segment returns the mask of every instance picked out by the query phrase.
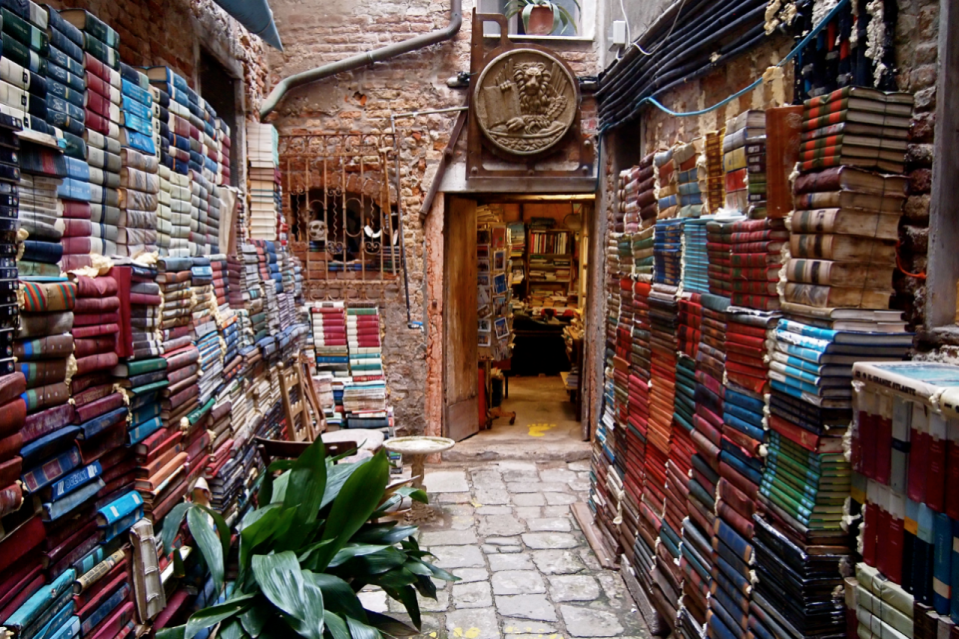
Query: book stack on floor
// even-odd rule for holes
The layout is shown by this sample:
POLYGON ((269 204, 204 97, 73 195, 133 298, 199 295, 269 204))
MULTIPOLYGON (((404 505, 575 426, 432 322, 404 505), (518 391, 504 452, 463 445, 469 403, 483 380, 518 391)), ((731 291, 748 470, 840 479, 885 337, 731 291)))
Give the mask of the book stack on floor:
POLYGON ((627 353, 629 366, 628 371, 628 414, 625 421, 624 436, 626 447, 624 486, 624 522, 628 522, 629 536, 622 539, 623 548, 631 562, 635 565, 634 548, 639 526, 639 511, 642 494, 649 418, 650 358, 650 326, 648 297, 652 286, 647 282, 632 282, 631 301, 633 312, 631 339, 627 353))
POLYGON ((632 274, 639 276, 651 276, 653 272, 654 260, 654 243, 655 225, 651 224, 638 232, 630 236, 630 243, 632 263, 632 274))
POLYGON ((207 404, 217 392, 222 381, 223 361, 223 350, 218 325, 218 309, 212 283, 212 269, 209 258, 198 257, 193 259, 193 265, 191 269, 191 280, 193 296, 192 318, 195 343, 200 353, 199 365, 200 369, 200 391, 198 401, 201 405, 207 404))
POLYGON ((707 132, 705 136, 704 152, 705 164, 705 194, 707 209, 711 214, 717 214, 725 205, 725 174, 723 170, 723 146, 725 129, 718 131, 707 132))
POLYGON ((859 561, 855 568, 855 577, 846 577, 844 591, 847 610, 847 632, 858 637, 860 625, 863 633, 868 632, 872 635, 902 636, 912 638, 933 639, 941 632, 947 635, 953 630, 954 622, 948 615, 941 616, 926 605, 919 602, 915 596, 873 567, 859 561))
MULTIPOLYGON (((3 90, 0 96, 0 112, 21 120, 23 128, 49 135, 55 135, 54 127, 50 123, 53 119, 47 101, 48 94, 64 97, 65 93, 58 92, 59 86, 50 91, 48 67, 51 49, 56 49, 57 56, 70 46, 71 54, 76 54, 79 47, 73 42, 63 43, 67 38, 62 30, 51 28, 51 17, 46 9, 31 3, 8 3, 4 16, 3 35, 6 44, 0 76, 3 83, 3 90)), ((83 92, 83 85, 73 85, 75 91, 83 92)), ((54 20, 60 16, 52 11, 54 20)), ((75 37, 76 33, 72 32, 70 37, 75 37)), ((80 107, 83 100, 80 94, 80 107)), ((82 49, 79 53, 82 60, 82 49)))
POLYGON ((219 222, 222 204, 219 187, 202 175, 192 173, 192 179, 194 194, 198 193, 200 204, 197 221, 197 230, 191 234, 191 240, 197 247, 197 255, 210 255, 219 252, 219 222))
POLYGON ((343 399, 343 407, 347 428, 387 428, 392 426, 392 413, 387 404, 387 392, 382 363, 382 350, 380 338, 380 321, 378 307, 351 307, 346 310, 346 335, 349 348, 349 357, 351 380, 344 388, 343 399))
POLYGON ((656 222, 654 240, 654 283, 677 287, 681 279, 682 261, 682 240, 684 219, 677 218, 675 219, 661 219, 656 222))
POLYGON ((120 199, 121 217, 118 250, 122 255, 134 257, 140 254, 157 251, 157 216, 160 188, 158 171, 159 163, 154 135, 159 125, 154 126, 154 105, 148 77, 143 72, 122 63, 120 67, 122 79, 121 140, 123 149, 121 153, 122 165, 120 180, 120 199))
POLYGON ((215 183, 218 185, 231 185, 233 170, 231 156, 231 151, 232 143, 230 126, 220 117, 216 117, 216 125, 215 144, 217 156, 217 175, 215 183))
POLYGON ((247 123, 247 139, 249 170, 250 215, 249 220, 250 238, 272 240, 277 239, 277 213, 275 172, 278 166, 278 139, 276 129, 270 124, 247 123))
POLYGON ((766 115, 764 111, 748 110, 727 121, 723 141, 723 169, 725 174, 726 208, 736 210, 753 218, 765 218, 766 183, 765 178, 765 161, 766 115))
POLYGON ((731 252, 732 248, 731 227, 734 223, 741 220, 743 216, 735 215, 715 216, 706 223, 706 248, 708 259, 708 278, 709 290, 711 294, 731 299, 732 291, 731 275, 732 267, 731 252))
POLYGON ((615 353, 613 363, 614 415, 617 427, 607 434, 607 445, 614 450, 614 463, 620 477, 626 474, 627 454, 626 424, 628 419, 630 401, 629 392, 629 377, 630 355, 632 343, 632 333, 634 322, 634 310, 632 296, 632 281, 625 276, 620 282, 620 309, 616 329, 615 353))
MULTIPOLYGON (((8 164, 1 165, 8 175, 19 179, 19 216, 21 229, 26 232, 26 239, 23 244, 24 252, 19 259, 23 262, 22 275, 36 277, 50 276, 55 277, 60 275, 59 263, 64 252, 63 223, 57 191, 66 173, 65 159, 56 151, 27 142, 22 143, 19 154, 21 169, 15 169, 8 164)), ((73 211, 74 207, 66 204, 63 209, 73 211)))
POLYGON ((710 292, 709 283, 709 261, 707 224, 712 218, 706 218, 690 219, 686 220, 683 226, 682 278, 684 290, 696 293, 706 293, 710 292))
POLYGON ((689 218, 696 218, 702 216, 705 199, 704 193, 706 189, 706 170, 704 163, 700 163, 700 156, 694 142, 673 147, 672 160, 677 181, 676 185, 679 205, 678 217, 689 218))
POLYGON ((841 166, 853 166, 888 174, 903 174, 907 138, 911 121, 914 99, 910 93, 886 92, 866 87, 850 86, 804 101, 802 144, 800 154, 800 169, 803 173, 841 166))
POLYGON ((788 242, 790 235, 783 219, 755 219, 736 222, 726 227, 730 231, 731 255, 730 281, 732 290, 731 296, 733 305, 764 310, 775 310, 779 308, 780 302, 777 287, 782 260, 781 253, 783 246, 788 242))
POLYGON ((657 207, 657 219, 665 219, 677 217, 678 209, 678 179, 672 159, 673 148, 654 154, 653 163, 656 189, 657 207))
POLYGON ((955 604, 959 587, 959 562, 954 541, 959 529, 959 497, 955 489, 955 477, 959 475, 959 448, 956 435, 957 401, 959 394, 959 366, 933 362, 863 363, 857 361, 852 368, 856 387, 851 453, 854 476, 853 498, 862 505, 863 521, 859 537, 862 561, 856 568, 859 594, 855 609, 860 631, 898 629, 900 618, 873 604, 868 592, 876 598, 876 586, 895 586, 914 598, 915 612, 915 637, 929 637, 945 631, 955 632, 959 610, 955 604))

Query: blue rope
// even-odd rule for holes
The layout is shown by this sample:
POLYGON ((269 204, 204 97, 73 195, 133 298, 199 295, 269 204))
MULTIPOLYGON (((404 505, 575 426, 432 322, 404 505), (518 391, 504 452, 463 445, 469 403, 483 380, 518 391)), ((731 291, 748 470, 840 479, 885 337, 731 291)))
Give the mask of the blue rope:
MULTIPOLYGON (((638 106, 649 103, 667 114, 678 117, 691 117, 703 115, 719 108, 760 86, 763 78, 759 78, 746 87, 721 101, 711 106, 701 110, 690 112, 680 112, 674 111, 665 106, 653 97, 648 97, 641 100, 638 106)), ((818 36, 821 31, 830 23, 851 0, 841 0, 822 21, 805 36, 775 67, 782 67, 806 47, 811 40, 818 36)))

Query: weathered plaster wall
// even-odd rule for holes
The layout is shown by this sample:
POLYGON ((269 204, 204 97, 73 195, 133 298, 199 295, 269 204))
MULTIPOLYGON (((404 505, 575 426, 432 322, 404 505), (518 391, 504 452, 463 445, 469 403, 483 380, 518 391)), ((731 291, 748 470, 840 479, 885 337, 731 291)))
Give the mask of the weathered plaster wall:
MULTIPOLYGON (((378 300, 385 318, 384 363, 399 430, 410 433, 439 432, 442 409, 442 375, 443 197, 437 197, 430 215, 420 220, 419 212, 449 138, 456 113, 405 118, 397 121, 400 153, 400 203, 403 210, 412 321, 424 323, 424 328, 408 329, 402 279, 385 287, 354 282, 331 282, 324 293, 331 299, 352 298, 378 300)), ((390 129, 390 114, 463 106, 467 90, 449 88, 445 81, 459 72, 469 72, 471 16, 475 1, 463 2, 463 26, 455 39, 364 69, 340 75, 292 91, 269 118, 281 134, 281 163, 285 157, 282 136, 310 131, 338 131, 381 132, 390 129)), ((285 76, 446 26, 449 19, 449 3, 443 0, 362 0, 353 3, 292 0, 270 1, 286 51, 268 53, 271 86, 285 76)), ((577 76, 597 73, 597 45, 592 42, 566 42, 558 45, 577 76)), ((463 163, 465 130, 457 149, 456 163, 463 163)), ((585 126, 595 130, 595 115, 589 115, 585 126)))

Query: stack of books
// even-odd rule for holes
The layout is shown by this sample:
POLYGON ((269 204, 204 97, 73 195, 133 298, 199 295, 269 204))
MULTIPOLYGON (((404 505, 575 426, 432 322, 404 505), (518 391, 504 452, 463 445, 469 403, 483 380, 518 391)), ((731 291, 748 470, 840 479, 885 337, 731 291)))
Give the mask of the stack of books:
POLYGON ((232 176, 233 170, 232 165, 231 154, 232 140, 230 126, 220 117, 216 117, 216 126, 215 145, 217 157, 217 175, 216 184, 228 186, 232 184, 232 176))
POLYGON ((883 176, 852 167, 842 166, 799 176, 795 181, 796 209, 789 218, 791 258, 786 266, 787 281, 782 301, 820 308, 836 308, 887 309, 892 292, 892 274, 895 269, 898 226, 907 191, 907 177, 899 175, 883 176))
POLYGON ((682 240, 684 219, 674 218, 676 219, 661 219, 655 224, 654 249, 654 282, 672 287, 678 286, 681 280, 682 260, 682 240))
POLYGON ((705 165, 706 175, 705 179, 706 187, 705 197, 708 213, 717 214, 725 205, 725 174, 723 170, 723 146, 725 129, 707 132, 705 136, 705 165))
POLYGON ((637 276, 651 276, 653 272, 654 258, 654 243, 655 225, 651 223, 640 231, 630 236, 630 243, 632 266, 632 273, 637 276))
POLYGON ((849 86, 810 99, 804 102, 802 147, 800 151, 801 171, 805 173, 840 166, 852 166, 889 174, 903 174, 908 131, 910 126, 914 99, 910 93, 886 92, 866 87, 849 86))
POLYGON ((155 109, 149 78, 139 70, 121 63, 122 102, 121 107, 121 153, 122 167, 120 177, 120 199, 121 217, 118 241, 119 253, 131 257, 157 251, 157 216, 160 190, 158 168, 157 146, 159 139, 159 120, 154 122, 155 109))
POLYGON ((688 291, 696 293, 709 293, 709 261, 707 224, 712 218, 708 218, 689 219, 683 224, 684 234, 684 244, 682 256, 682 279, 684 291, 688 291))
POLYGON ((623 546, 631 557, 638 524, 637 516, 642 494, 649 418, 650 388, 650 326, 648 297, 652 287, 646 282, 635 282, 632 287, 632 301, 633 313, 632 338, 629 348, 629 366, 628 389, 629 402, 625 433, 626 445, 626 473, 624 479, 624 487, 627 493, 626 499, 633 515, 631 537, 623 541, 623 546))
POLYGON ((730 298, 732 294, 731 272, 732 224, 743 219, 740 215, 724 216, 716 217, 706 222, 706 248, 708 259, 708 276, 709 292, 714 295, 730 298))
POLYGON ((655 179, 653 164, 653 154, 649 154, 640 161, 639 165, 621 172, 619 176, 618 207, 623 216, 624 232, 633 233, 640 228, 644 228, 650 225, 655 219, 658 211, 655 184, 655 179))
POLYGON ((757 219, 740 221, 729 225, 731 250, 730 259, 730 281, 732 292, 731 298, 734 305, 763 310, 775 310, 779 308, 780 302, 777 287, 782 260, 781 251, 790 236, 783 219, 757 219))
POLYGON ((656 189, 657 207, 657 219, 667 219, 677 217, 679 208, 678 187, 678 179, 672 159, 673 148, 654 154, 653 163, 656 189))
POLYGON ((914 595, 873 568, 860 561, 855 568, 855 577, 846 577, 844 587, 845 601, 847 609, 847 628, 856 634, 860 623, 871 632, 879 629, 879 634, 898 635, 920 639, 932 639, 938 635, 940 624, 947 634, 955 624, 949 616, 940 616, 926 605, 919 602, 914 595))
MULTIPOLYGON (((855 398, 851 458, 855 474, 853 495, 862 505, 862 564, 857 567, 857 574, 877 572, 913 596, 917 607, 923 609, 916 619, 917 631, 920 618, 926 626, 928 613, 940 616, 939 626, 955 623, 959 613, 956 604, 959 593, 959 559, 956 555, 955 537, 959 536, 959 500, 954 479, 959 473, 956 419, 959 394, 959 366, 931 362, 855 363, 853 368, 855 380, 860 386, 855 398)), ((868 601, 860 600, 856 608, 860 625, 886 626, 896 620, 883 617, 880 610, 868 607, 868 601)))
MULTIPOLYGON (((57 192, 66 174, 65 159, 55 151, 24 141, 19 151, 20 169, 5 169, 11 178, 19 181, 19 206, 18 215, 21 227, 28 233, 24 245, 24 252, 19 261, 23 262, 22 275, 30 277, 59 276, 61 272, 58 264, 61 260, 65 248, 69 249, 72 238, 62 239, 63 232, 56 227, 63 223, 57 192)), ((63 209, 71 214, 77 207, 72 204, 64 204, 63 209)))
POLYGON ((672 160, 677 178, 677 188, 679 207, 678 216, 685 218, 697 218, 701 216, 704 208, 706 185, 706 168, 699 163, 700 156, 694 142, 676 146, 673 151, 672 160))
POLYGON ((250 238, 272 240, 277 239, 276 171, 278 166, 278 138, 276 130, 271 124, 251 123, 247 123, 247 148, 248 152, 250 205, 249 228, 250 238))
POLYGON ((160 166, 158 172, 162 192, 170 195, 160 195, 157 226, 159 251, 162 255, 189 256, 188 240, 190 229, 190 213, 189 156, 190 146, 189 101, 186 94, 188 88, 187 81, 167 67, 152 67, 144 70, 150 82, 155 105, 155 120, 160 132, 158 154, 160 166))
POLYGON ((316 358, 316 371, 328 373, 335 377, 349 377, 349 350, 346 333, 346 317, 343 302, 318 302, 310 308, 313 333, 313 341, 316 358))
POLYGON ((24 128, 45 137, 48 141, 63 134, 54 128, 53 123, 67 120, 65 99, 75 106, 78 101, 82 113, 73 110, 73 115, 82 115, 72 128, 82 136, 83 83, 82 79, 83 37, 72 25, 67 24, 65 29, 58 13, 35 4, 23 3, 6 6, 3 34, 7 46, 3 54, 2 93, 0 97, 0 112, 20 120, 24 128), (60 109, 55 113, 48 105, 48 95, 51 105, 60 109), (75 95, 61 89, 70 89, 75 95))
POLYGON ((765 217, 766 184, 765 177, 765 161, 766 115, 764 111, 748 110, 727 121, 723 141, 723 168, 725 175, 726 208, 735 210, 754 219, 765 217))

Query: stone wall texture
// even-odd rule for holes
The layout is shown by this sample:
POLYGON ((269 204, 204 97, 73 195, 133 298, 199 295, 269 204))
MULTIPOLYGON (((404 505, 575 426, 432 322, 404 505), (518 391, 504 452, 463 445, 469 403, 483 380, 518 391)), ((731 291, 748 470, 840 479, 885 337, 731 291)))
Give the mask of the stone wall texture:
MULTIPOLYGON (((450 136, 457 113, 397 119, 396 131, 400 162, 399 203, 402 209, 408 273, 411 320, 424 326, 408 328, 404 285, 401 278, 386 285, 334 280, 322 285, 327 299, 367 300, 379 303, 384 319, 384 363, 398 430, 404 433, 439 433, 442 368, 442 289, 443 221, 419 214, 450 136)), ((468 91, 448 88, 447 79, 470 69, 470 40, 473 0, 463 1, 463 25, 454 39, 349 73, 345 73, 292 90, 267 119, 275 124, 281 136, 281 165, 289 156, 282 138, 313 132, 389 132, 390 115, 463 106, 468 91)), ((270 87, 286 76, 447 26, 450 17, 448 0, 377 0, 306 2, 299 0, 271 0, 271 4, 285 51, 267 51, 270 87)), ((578 76, 597 74, 598 48, 594 42, 565 42, 555 45, 578 76)), ((584 129, 596 131, 595 110, 591 105, 584 109, 584 129)), ((465 129, 453 162, 464 162, 465 129)), ((396 195, 394 169, 390 167, 391 194, 396 195)), ((442 203, 433 206, 431 215, 444 215, 442 203)))

